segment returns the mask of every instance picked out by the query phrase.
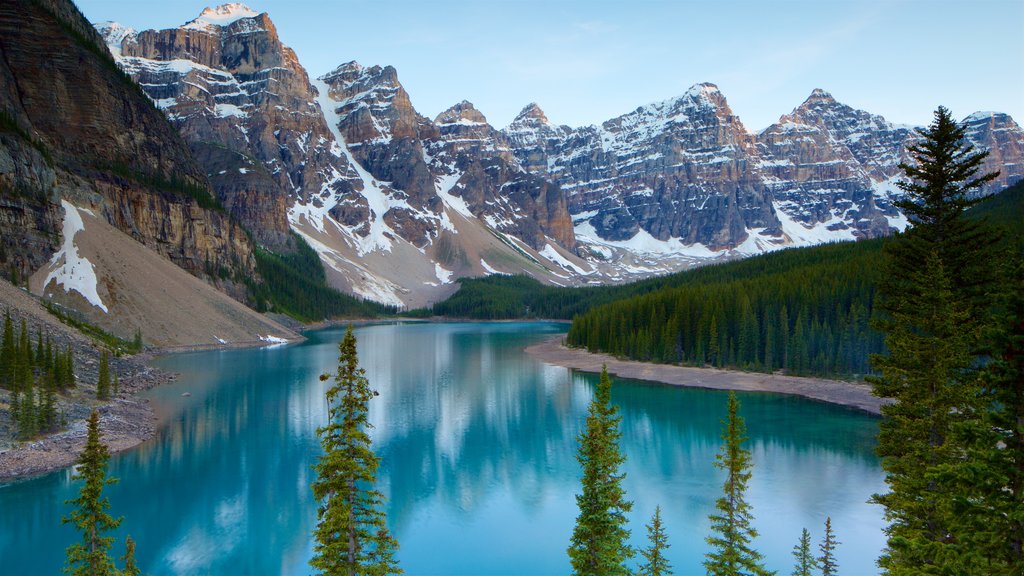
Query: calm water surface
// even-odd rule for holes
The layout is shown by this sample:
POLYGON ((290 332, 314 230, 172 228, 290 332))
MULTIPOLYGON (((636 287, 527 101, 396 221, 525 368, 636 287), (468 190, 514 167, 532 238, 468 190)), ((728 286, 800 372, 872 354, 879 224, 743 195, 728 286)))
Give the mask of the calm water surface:
MULTIPOLYGON (((523 346, 564 330, 564 325, 544 323, 374 325, 358 328, 360 362, 380 396, 371 403, 372 439, 382 462, 379 484, 389 498, 388 519, 401 544, 399 559, 407 574, 568 574, 566 550, 574 522, 579 470, 574 458, 576 442, 597 377, 543 364, 523 353, 523 346)), ((153 441, 112 459, 110 472, 122 481, 107 490, 114 514, 125 516, 114 551, 122 555, 124 534, 137 539, 140 563, 147 574, 306 575, 316 508, 309 486, 320 449, 314 430, 325 421, 324 390, 318 374, 335 369, 341 329, 310 333, 309 341, 298 346, 174 355, 157 363, 182 374, 180 381, 149 393, 166 423, 153 441)), ((843 574, 871 574, 883 542, 881 509, 865 501, 885 486, 873 449, 878 420, 851 410, 779 395, 741 394, 742 413, 746 418, 755 468, 748 493, 761 535, 755 542, 772 568, 788 574, 793 564, 791 550, 805 525, 818 540, 825 515, 831 515, 840 542, 838 558, 843 574)), ((677 575, 700 574, 708 521, 723 479, 713 467, 727 394, 618 380, 612 394, 623 415, 623 448, 627 456, 625 488, 635 504, 630 520, 636 546, 646 545, 644 524, 660 503, 672 546, 668 553, 677 575)), ((66 547, 78 537, 59 521, 79 486, 65 471, 0 488, 0 558, 4 575, 58 574, 66 547)))

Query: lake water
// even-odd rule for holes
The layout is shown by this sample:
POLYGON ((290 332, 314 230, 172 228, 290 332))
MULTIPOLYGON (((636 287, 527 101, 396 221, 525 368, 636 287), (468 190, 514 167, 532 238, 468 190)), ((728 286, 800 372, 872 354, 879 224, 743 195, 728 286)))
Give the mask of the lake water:
MULTIPOLYGON (((356 330, 361 363, 379 396, 371 402, 374 448, 382 460, 378 486, 388 497, 388 520, 401 545, 398 557, 407 574, 567 574, 571 569, 565 552, 575 520, 579 473, 575 445, 597 377, 543 364, 523 352, 524 346, 566 329, 557 323, 404 324, 367 325, 356 330)), ((182 373, 179 381, 148 393, 166 422, 154 440, 112 459, 110 471, 121 483, 107 489, 114 514, 125 516, 114 551, 121 555, 125 533, 138 541, 138 558, 146 574, 307 575, 316 508, 309 486, 320 447, 314 430, 325 421, 323 372, 334 372, 342 329, 312 332, 302 345, 175 355, 157 360, 159 366, 182 373)), ((794 563, 790 552, 804 526, 819 540, 826 515, 830 515, 839 540, 838 559, 843 574, 877 574, 874 562, 884 544, 882 510, 865 500, 886 487, 874 450, 877 419, 853 410, 781 395, 740 394, 755 466, 748 493, 761 535, 755 542, 771 568, 788 574, 794 563)), ((623 449, 627 456, 625 488, 634 505, 630 526, 635 546, 645 546, 645 524, 659 503, 671 544, 668 554, 677 575, 701 574, 708 521, 724 477, 714 466, 727 393, 617 380, 611 397, 623 414, 623 449)), ((60 573, 66 547, 79 536, 59 521, 79 488, 66 470, 0 488, 0 573, 11 576, 60 573)))

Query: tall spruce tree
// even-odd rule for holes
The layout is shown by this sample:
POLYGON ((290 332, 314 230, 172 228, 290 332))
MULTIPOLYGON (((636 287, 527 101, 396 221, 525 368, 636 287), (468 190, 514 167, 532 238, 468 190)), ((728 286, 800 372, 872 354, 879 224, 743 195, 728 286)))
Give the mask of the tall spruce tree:
MULTIPOLYGON (((363 369, 359 367, 354 334, 351 325, 339 347, 339 364, 333 385, 327 390, 328 424, 318 429, 324 453, 315 467, 317 478, 312 484, 314 495, 320 503, 313 556, 309 564, 321 574, 343 576, 365 575, 376 576, 403 573, 394 556, 399 544, 387 531, 383 495, 373 488, 380 459, 373 453, 369 436, 368 403, 377 393, 371 389, 363 369)), ((330 377, 325 373, 320 379, 326 380, 330 377)))
POLYGON ((970 554, 957 527, 961 524, 953 505, 957 498, 957 484, 950 470, 963 464, 966 448, 956 432, 983 416, 985 410, 977 377, 970 371, 982 346, 983 329, 989 322, 998 267, 993 265, 992 254, 997 237, 982 224, 965 218, 964 211, 976 202, 974 192, 997 174, 977 175, 987 152, 978 152, 964 140, 965 128, 955 122, 948 110, 940 106, 931 125, 920 131, 922 142, 909 148, 913 163, 901 165, 908 179, 899 184, 907 196, 898 203, 913 226, 886 246, 885 272, 879 284, 879 307, 882 313, 874 323, 885 335, 889 355, 874 355, 871 362, 881 376, 871 379, 876 395, 893 398, 894 404, 883 406, 878 447, 890 492, 874 498, 886 508, 888 547, 878 563, 888 573, 901 573, 909 569, 967 574, 970 554))
POLYGON ((85 480, 78 497, 64 502, 75 507, 71 514, 62 519, 62 523, 74 525, 82 534, 82 542, 70 545, 66 551, 65 573, 74 576, 117 576, 117 571, 109 554, 113 537, 102 535, 120 526, 122 518, 114 518, 108 513, 109 499, 102 494, 104 486, 117 483, 117 478, 107 478, 108 450, 100 438, 98 414, 94 409, 88 420, 86 445, 78 461, 78 470, 73 479, 85 480))
POLYGON ((706 554, 704 565, 709 576, 763 576, 773 574, 763 566, 762 555, 751 547, 752 540, 757 537, 757 532, 751 525, 753 518, 752 510, 745 498, 746 487, 751 475, 751 453, 742 446, 746 438, 745 422, 739 414, 739 402, 734 392, 730 392, 728 400, 728 417, 724 424, 722 435, 723 446, 716 458, 716 467, 726 472, 726 480, 723 487, 724 495, 716 501, 716 513, 709 516, 713 534, 707 537, 706 541, 713 549, 706 554))
POLYGON ((611 381, 605 365, 588 410, 585 429, 578 437, 577 459, 582 468, 581 493, 575 497, 579 511, 568 551, 574 575, 581 576, 613 576, 631 574, 624 563, 633 557, 634 551, 627 543, 630 532, 626 527, 627 521, 625 514, 631 510, 632 502, 627 500, 622 484, 625 474, 619 471, 626 458, 619 449, 621 415, 611 403, 611 381))
POLYGON ((792 576, 814 576, 814 572, 818 567, 817 559, 813 555, 811 549, 811 540, 809 531, 805 528, 803 528, 798 544, 793 549, 793 555, 796 560, 792 576))
POLYGON ((820 567, 822 576, 836 576, 838 569, 838 564, 835 558, 835 550, 839 543, 836 538, 832 529, 830 517, 827 517, 825 523, 825 532, 819 547, 820 555, 817 560, 820 567))
POLYGON ((661 519, 660 506, 657 506, 650 524, 646 525, 650 547, 639 551, 646 562, 640 566, 637 576, 667 576, 672 574, 671 565, 665 557, 665 551, 670 547, 661 519))

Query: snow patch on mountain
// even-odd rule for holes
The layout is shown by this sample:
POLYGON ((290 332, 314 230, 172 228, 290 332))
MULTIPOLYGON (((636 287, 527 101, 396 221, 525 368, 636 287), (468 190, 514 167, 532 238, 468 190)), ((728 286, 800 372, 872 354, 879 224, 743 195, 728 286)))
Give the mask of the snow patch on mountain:
POLYGON ((206 31, 210 31, 215 28, 227 26, 241 19, 254 17, 260 14, 242 3, 227 3, 214 8, 205 8, 198 17, 182 26, 182 28, 206 31))
POLYGON ((63 240, 62 246, 53 256, 50 262, 51 270, 44 281, 42 286, 48 286, 51 281, 55 281, 58 286, 64 286, 65 292, 76 291, 81 295, 91 304, 108 313, 108 309, 98 294, 97 279, 94 265, 87 259, 79 253, 74 241, 75 234, 84 230, 84 223, 78 208, 66 200, 62 199, 61 203, 65 213, 62 230, 63 240))

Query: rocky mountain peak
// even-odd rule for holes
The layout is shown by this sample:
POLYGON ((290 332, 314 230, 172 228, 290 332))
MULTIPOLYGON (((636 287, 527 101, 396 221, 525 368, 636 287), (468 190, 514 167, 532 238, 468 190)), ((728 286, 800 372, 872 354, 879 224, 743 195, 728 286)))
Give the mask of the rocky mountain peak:
POLYGON ((544 112, 536 102, 529 104, 520 111, 513 121, 513 124, 539 124, 548 125, 549 121, 544 112))
POLYGON ((815 88, 808 97, 804 104, 807 104, 812 102, 831 103, 835 103, 836 101, 830 93, 820 88, 815 88))
POLYGON ((228 3, 212 8, 208 7, 203 10, 198 17, 181 26, 186 29, 194 29, 206 31, 212 31, 216 28, 228 26, 241 19, 246 18, 251 18, 259 16, 260 14, 242 3, 228 3))
POLYGON ((112 49, 120 50, 123 41, 127 38, 132 38, 137 35, 137 31, 133 28, 121 24, 113 21, 95 23, 94 26, 99 34, 103 37, 105 43, 112 49))
POLYGON ((717 85, 709 82, 703 82, 694 85, 688 89, 685 95, 692 99, 697 99, 715 100, 723 98, 717 85))
POLYGON ((470 101, 463 100, 441 113, 435 118, 434 122, 439 125, 458 124, 469 125, 488 124, 485 116, 478 110, 474 106, 470 101))

